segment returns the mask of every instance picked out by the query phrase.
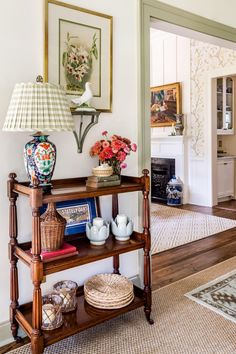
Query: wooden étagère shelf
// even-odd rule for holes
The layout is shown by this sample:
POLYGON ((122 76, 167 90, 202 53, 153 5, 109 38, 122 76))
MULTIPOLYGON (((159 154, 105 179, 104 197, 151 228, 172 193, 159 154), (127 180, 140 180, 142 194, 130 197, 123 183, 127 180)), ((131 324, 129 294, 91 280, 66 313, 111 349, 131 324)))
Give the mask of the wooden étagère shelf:
MULTIPOLYGON (((43 332, 44 340, 44 345, 47 346, 72 335, 94 326, 107 320, 109 320, 117 316, 135 309, 144 305, 143 293, 138 287, 134 287, 134 291, 135 295, 134 301, 129 305, 123 308, 115 310, 101 310, 93 307, 86 302, 82 291, 78 295, 77 305, 77 309, 70 313, 63 314, 64 323, 61 327, 55 330, 43 332)), ((30 329, 32 328, 32 302, 19 307, 16 314, 16 319, 20 321, 23 316, 27 321, 30 326, 30 329)), ((30 335, 30 330, 27 333, 27 327, 24 329, 29 337, 30 335)))
MULTIPOLYGON (((9 175, 8 188, 8 195, 10 203, 10 223, 9 232, 10 236, 9 249, 9 255, 11 267, 11 292, 10 318, 12 334, 15 340, 19 340, 18 331, 19 324, 31 339, 32 354, 42 354, 45 347, 64 338, 144 305, 144 311, 148 322, 152 325, 151 312, 151 288, 150 251, 151 243, 150 239, 149 180, 148 171, 144 169, 142 178, 122 176, 122 182, 120 186, 99 188, 99 189, 90 188, 85 186, 86 177, 53 181, 53 188, 50 194, 45 194, 36 184, 32 189, 27 182, 19 183, 16 179, 14 172, 9 175), (63 315, 64 323, 62 327, 52 331, 45 331, 41 330, 42 320, 42 300, 41 285, 44 276, 113 256, 113 274, 119 274, 119 255, 125 253, 140 249, 144 249, 144 289, 134 287, 135 298, 133 302, 124 308, 113 310, 99 310, 89 305, 84 299, 82 286, 78 292, 78 303, 77 310, 63 315), (125 242, 117 242, 111 234, 103 247, 92 246, 84 233, 66 237, 66 242, 75 246, 79 251, 78 255, 70 256, 62 259, 44 262, 41 259, 40 207, 44 204, 94 197, 98 198, 105 195, 112 195, 112 214, 114 218, 118 213, 118 194, 142 191, 143 197, 143 232, 133 232, 129 241, 125 242), (17 212, 16 201, 19 196, 28 197, 32 212, 32 241, 24 243, 18 243, 17 224, 17 212), (32 303, 19 306, 19 292, 17 263, 19 259, 30 268, 33 287, 32 303), (28 251, 31 249, 32 254, 28 251)), ((97 212, 100 216, 100 207, 97 212)))
MULTIPOLYGON (((88 187, 87 188, 85 184, 87 177, 67 179, 68 180, 58 180, 52 181, 53 187, 50 194, 43 194, 40 188, 37 194, 38 201, 42 202, 43 204, 51 202, 56 202, 86 198, 94 197, 131 192, 142 191, 144 187, 143 181, 139 178, 134 178, 126 176, 122 176, 122 182, 120 186, 106 187, 97 189, 88 187)), ((24 195, 31 198, 35 193, 33 188, 29 187, 29 183, 15 183, 13 191, 21 195, 24 195)))
MULTIPOLYGON (((79 235, 79 239, 68 242, 78 248, 79 254, 75 256, 70 256, 62 259, 56 260, 51 261, 43 263, 43 274, 47 275, 70 268, 71 268, 113 256, 128 252, 143 248, 144 246, 144 242, 141 238, 141 234, 134 232, 129 241, 125 242, 116 242, 112 235, 107 239, 105 245, 99 247, 95 246, 91 246, 88 239, 84 236, 79 235)), ((33 255, 26 251, 32 248, 32 243, 31 242, 27 243, 16 245, 15 254, 20 260, 22 260, 27 266, 31 267, 31 263, 33 259, 33 255)))

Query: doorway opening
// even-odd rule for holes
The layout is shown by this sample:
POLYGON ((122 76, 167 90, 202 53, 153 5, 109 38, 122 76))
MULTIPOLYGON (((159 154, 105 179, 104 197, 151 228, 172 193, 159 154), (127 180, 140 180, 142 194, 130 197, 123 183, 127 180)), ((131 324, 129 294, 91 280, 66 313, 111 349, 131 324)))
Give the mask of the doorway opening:
MULTIPOLYGON (((150 87, 161 86, 178 82, 182 83, 181 88, 186 94, 182 103, 185 131, 183 136, 174 136, 172 125, 150 129, 145 124, 144 141, 149 134, 151 145, 145 150, 150 152, 145 158, 146 166, 151 166, 151 158, 175 158, 175 174, 181 175, 184 185, 184 191, 183 202, 201 205, 206 208, 213 205, 214 195, 214 190, 216 183, 214 172, 217 164, 217 139, 216 116, 213 120, 213 106, 215 98, 214 91, 214 80, 218 75, 209 78, 209 73, 216 72, 216 67, 211 67, 208 61, 204 79, 204 85, 200 87, 200 98, 198 90, 198 81, 190 74, 200 69, 201 57, 201 50, 205 53, 217 51, 220 59, 224 50, 234 58, 235 43, 225 41, 218 38, 212 37, 151 18, 150 25, 150 66, 149 83, 148 92, 144 96, 150 98, 150 87), (153 76, 152 72, 155 62, 155 52, 158 53, 159 66, 153 76), (159 32, 162 44, 152 46, 153 37, 157 37, 159 32), (196 53, 200 56, 191 64, 191 59, 196 53), (193 125, 189 124, 193 116, 196 118, 193 125), (175 63, 173 59, 173 51, 177 54, 175 63), (165 67, 161 74, 160 66, 165 67), (194 101, 195 111, 192 109, 194 101), (181 79, 180 74, 185 78, 181 79), (187 68, 189 73, 187 78, 187 68)), ((159 266, 166 268, 168 274, 161 285, 169 283, 172 276, 173 265, 178 262, 183 251, 177 246, 157 253, 159 266), (171 254, 171 260, 170 265, 167 260, 171 254)), ((182 260, 188 263, 190 258, 196 254, 195 248, 190 242, 183 247, 186 251, 182 260)), ((195 270, 186 267, 186 273, 176 278, 192 274, 195 270)), ((155 283, 160 279, 156 277, 155 254, 153 258, 155 283)), ((207 252, 207 245, 205 241, 201 251, 207 252)), ((204 211, 193 206, 192 211, 204 211)), ((164 268, 157 271, 163 276, 164 268)), ((149 120, 150 125, 150 100, 149 102, 149 120)), ((174 229, 179 226, 175 222, 174 229)), ((233 63, 227 67, 234 67, 233 63)), ((206 267, 203 261, 202 268, 206 267)), ((210 208, 207 213, 211 213, 210 208)))
MULTIPOLYGON (((155 102, 151 102, 151 111, 155 109, 155 117, 159 117, 155 122, 151 121, 149 156, 149 165, 152 158, 170 158, 175 159, 175 174, 180 177, 184 185, 182 202, 204 206, 212 206, 217 204, 217 188, 221 181, 217 181, 217 149, 219 153, 219 145, 231 146, 230 155, 236 155, 236 140, 233 136, 234 132, 234 117, 235 113, 234 106, 235 99, 234 76, 236 69, 236 45, 231 42, 207 35, 151 18, 150 25, 150 83, 151 91, 155 91, 155 102), (183 133, 179 135, 175 128, 176 118, 174 113, 183 113, 183 133), (219 129, 220 113, 217 109, 217 99, 224 101, 221 119, 225 126, 219 129), (219 87, 222 80, 224 87, 225 95, 217 93, 217 81, 219 87), (178 94, 170 86, 177 82, 181 88, 178 94), (168 100, 169 92, 174 93, 176 102, 173 107, 173 100, 168 100), (180 107, 179 112, 175 107, 180 107), (235 154, 234 151, 234 140, 235 142, 235 154)), ((231 196, 235 195, 231 187, 231 196)))

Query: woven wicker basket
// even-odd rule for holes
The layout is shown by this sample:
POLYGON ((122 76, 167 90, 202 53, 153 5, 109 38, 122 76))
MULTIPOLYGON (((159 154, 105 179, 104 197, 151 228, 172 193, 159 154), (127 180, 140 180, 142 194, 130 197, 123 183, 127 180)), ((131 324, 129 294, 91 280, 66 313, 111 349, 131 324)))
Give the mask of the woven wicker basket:
POLYGON ((57 211, 54 203, 49 203, 47 209, 40 219, 41 223, 41 245, 42 251, 47 252, 49 252, 57 250, 61 248, 63 244, 66 221, 57 211))
POLYGON ((100 166, 96 167, 92 169, 92 173, 94 176, 101 177, 108 177, 112 175, 113 174, 113 170, 112 167, 107 165, 107 167, 100 168, 102 167, 100 166))

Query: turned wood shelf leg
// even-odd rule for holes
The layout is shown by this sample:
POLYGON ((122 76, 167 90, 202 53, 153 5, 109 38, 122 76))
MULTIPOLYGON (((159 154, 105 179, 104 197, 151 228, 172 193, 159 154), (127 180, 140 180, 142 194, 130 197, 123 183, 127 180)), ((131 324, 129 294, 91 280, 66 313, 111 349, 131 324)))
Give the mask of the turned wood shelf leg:
POLYGON ((35 354, 42 354, 44 350, 44 346, 43 337, 41 332, 42 316, 42 301, 41 286, 40 288, 41 282, 39 281, 33 281, 34 288, 33 293, 33 316, 32 320, 33 324, 33 330, 31 336, 31 345, 32 353, 35 354))
POLYGON ((44 339, 41 331, 42 319, 42 301, 41 284, 43 277, 43 266, 40 255, 41 253, 41 241, 40 218, 40 209, 39 209, 42 204, 42 200, 41 195, 42 191, 38 187, 36 182, 32 191, 31 205, 32 209, 32 253, 33 255, 31 265, 31 277, 33 285, 33 298, 32 321, 31 348, 33 354, 42 354, 44 350, 44 339))
POLYGON ((17 342, 21 341, 21 339, 18 335, 18 330, 19 326, 16 320, 15 321, 16 310, 18 307, 18 296, 19 298, 18 291, 18 277, 17 264, 17 260, 13 259, 16 257, 13 257, 13 258, 10 263, 11 263, 10 278, 11 287, 10 294, 11 303, 10 304, 10 317, 11 329, 13 337, 17 342))
POLYGON ((147 170, 143 170, 144 177, 145 189, 143 193, 143 232, 145 240, 144 255, 144 297, 145 299, 144 310, 147 320, 149 324, 153 324, 155 322, 151 318, 152 295, 151 290, 151 279, 150 256, 151 239, 150 230, 150 210, 149 199, 150 183, 148 175, 149 171, 147 170))
POLYGON ((38 332, 33 332, 31 336, 31 348, 32 354, 43 354, 44 350, 43 337, 41 334, 40 336, 38 332))
POLYGON ((145 250, 144 257, 144 289, 145 303, 144 310, 147 320, 150 323, 148 324, 153 324, 154 322, 152 318, 151 320, 151 314, 152 298, 150 282, 150 258, 149 251, 145 250))
POLYGON ((17 215, 16 202, 18 194, 13 192, 14 184, 16 181, 16 174, 12 172, 9 176, 8 185, 8 195, 10 204, 9 211, 9 234, 10 238, 9 245, 10 274, 10 317, 11 329, 13 337, 18 343, 22 340, 18 335, 18 330, 19 326, 15 318, 16 310, 19 306, 18 302, 19 294, 18 279, 18 275, 17 264, 18 260, 14 253, 15 248, 17 245, 17 237, 18 233, 17 226, 17 215))
MULTIPOLYGON (((116 194, 112 195, 112 216, 114 220, 119 212, 118 200, 118 196, 119 195, 116 194)), ((113 255, 113 274, 120 274, 119 269, 120 264, 119 259, 119 255, 115 255, 114 257, 113 255)))
POLYGON ((113 256, 113 274, 120 274, 119 269, 119 255, 115 256, 113 256))

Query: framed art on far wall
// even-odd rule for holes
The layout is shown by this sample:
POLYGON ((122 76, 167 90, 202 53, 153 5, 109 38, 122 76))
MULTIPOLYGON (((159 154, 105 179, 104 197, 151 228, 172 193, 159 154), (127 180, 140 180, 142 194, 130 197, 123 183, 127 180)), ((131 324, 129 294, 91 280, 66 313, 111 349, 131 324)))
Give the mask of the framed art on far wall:
POLYGON ((151 127, 159 127, 170 126, 176 123, 176 119, 175 114, 181 113, 181 100, 180 83, 175 83, 166 85, 154 87, 151 88, 151 127))
POLYGON ((45 80, 52 83, 61 85, 66 91, 69 102, 73 98, 77 97, 83 94, 86 82, 90 82, 93 94, 91 105, 100 111, 111 112, 112 98, 112 16, 99 13, 55 0, 46 0, 45 19, 45 80))

